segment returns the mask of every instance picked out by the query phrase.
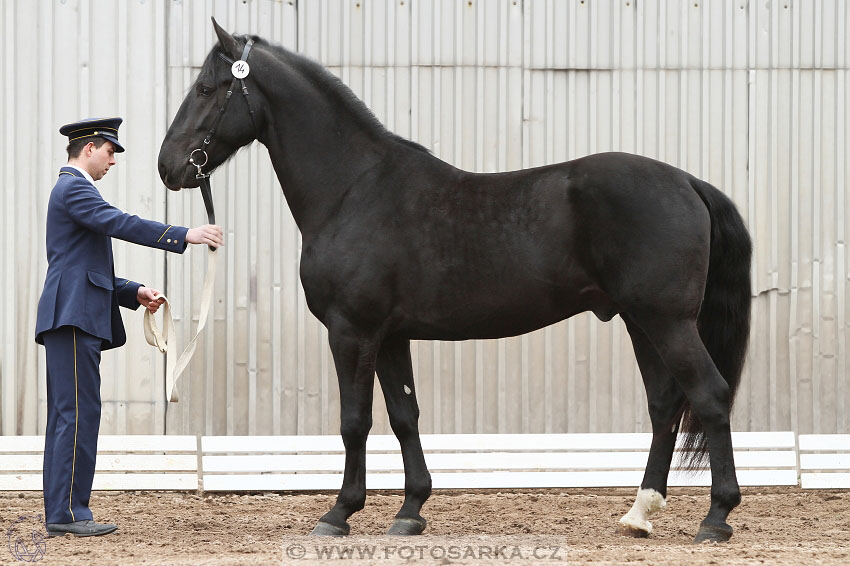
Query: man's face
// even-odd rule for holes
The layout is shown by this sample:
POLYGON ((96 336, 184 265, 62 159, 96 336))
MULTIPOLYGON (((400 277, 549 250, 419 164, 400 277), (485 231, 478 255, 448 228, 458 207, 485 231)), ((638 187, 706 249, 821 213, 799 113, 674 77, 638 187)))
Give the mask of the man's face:
POLYGON ((97 149, 92 142, 85 149, 88 158, 86 169, 95 181, 102 179, 106 174, 111 166, 115 164, 114 153, 114 146, 111 142, 107 141, 97 149))

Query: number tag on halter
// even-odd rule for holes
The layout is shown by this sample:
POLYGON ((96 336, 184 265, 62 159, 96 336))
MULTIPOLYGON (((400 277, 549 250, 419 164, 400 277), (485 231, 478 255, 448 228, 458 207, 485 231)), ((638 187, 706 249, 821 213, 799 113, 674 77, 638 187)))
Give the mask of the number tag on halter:
POLYGON ((249 64, 245 61, 240 60, 234 62, 231 68, 231 71, 234 77, 238 79, 243 79, 249 75, 250 69, 249 64))

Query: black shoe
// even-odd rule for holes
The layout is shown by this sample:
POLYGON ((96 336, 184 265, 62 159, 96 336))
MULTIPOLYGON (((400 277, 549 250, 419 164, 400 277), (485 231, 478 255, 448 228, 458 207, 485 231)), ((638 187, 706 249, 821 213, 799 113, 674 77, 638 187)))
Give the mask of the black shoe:
POLYGON ((84 520, 68 523, 62 523, 46 524, 46 529, 49 537, 62 536, 66 534, 72 534, 76 536, 98 536, 108 534, 114 532, 118 527, 113 524, 100 524, 92 520, 84 520))

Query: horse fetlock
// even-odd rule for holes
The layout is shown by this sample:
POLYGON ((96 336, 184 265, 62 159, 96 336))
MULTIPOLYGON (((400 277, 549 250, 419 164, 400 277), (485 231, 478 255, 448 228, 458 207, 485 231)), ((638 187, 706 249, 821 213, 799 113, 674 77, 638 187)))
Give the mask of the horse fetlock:
POLYGON ((365 490, 361 495, 360 493, 354 494, 341 493, 338 497, 336 508, 339 509, 339 513, 346 518, 352 514, 362 510, 365 506, 366 498, 365 490))
POLYGON ((653 527, 649 519, 654 514, 662 509, 666 506, 666 501, 663 495, 657 491, 651 488, 649 489, 639 489, 634 503, 629 512, 620 519, 620 532, 629 536, 640 537, 645 537, 652 533, 653 527))
POLYGON ((736 484, 735 486, 720 488, 712 488, 711 493, 712 511, 717 509, 725 513, 723 517, 725 520, 725 515, 740 504, 741 500, 741 493, 736 484))
POLYGON ((424 481, 410 482, 406 482, 405 489, 406 500, 414 501, 418 502, 420 506, 429 498, 432 492, 432 484, 430 474, 428 474, 424 481))

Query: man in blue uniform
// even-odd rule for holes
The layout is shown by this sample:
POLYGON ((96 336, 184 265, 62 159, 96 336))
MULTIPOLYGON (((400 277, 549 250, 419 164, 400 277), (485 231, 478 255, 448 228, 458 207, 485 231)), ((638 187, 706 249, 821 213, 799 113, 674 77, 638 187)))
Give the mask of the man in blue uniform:
POLYGON ((121 118, 89 119, 63 126, 59 132, 69 138, 67 165, 61 168, 48 203, 46 234, 48 268, 44 287, 38 306, 36 341, 45 346, 47 370, 47 424, 44 455, 43 482, 46 527, 50 537, 70 533, 81 537, 113 533, 117 525, 96 523, 88 506, 94 473, 101 410, 99 365, 102 350, 119 347, 127 341, 118 306, 137 309, 141 304, 154 313, 164 300, 156 298, 158 291, 127 279, 115 277, 111 241, 112 237, 181 254, 189 244, 223 245, 223 235, 220 226, 206 225, 191 229, 147 220, 124 213, 106 202, 92 183, 102 178, 115 163, 114 153, 125 151, 117 139, 121 118))

